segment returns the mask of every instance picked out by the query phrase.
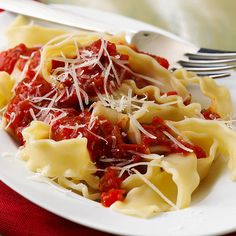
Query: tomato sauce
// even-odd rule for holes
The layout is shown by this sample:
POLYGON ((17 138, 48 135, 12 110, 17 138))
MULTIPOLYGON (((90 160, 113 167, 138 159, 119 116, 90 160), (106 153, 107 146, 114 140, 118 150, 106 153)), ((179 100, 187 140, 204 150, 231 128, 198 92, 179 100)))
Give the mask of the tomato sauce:
POLYGON ((101 197, 101 203, 106 207, 110 207, 114 202, 119 201, 123 201, 125 196, 124 196, 126 192, 124 189, 111 189, 107 192, 102 192, 101 197))
POLYGON ((27 59, 20 58, 22 57, 20 56, 29 57, 30 57, 32 53, 39 50, 39 48, 27 48, 24 44, 20 44, 15 47, 6 51, 1 52, 0 55, 0 71, 4 71, 10 74, 13 70, 17 62, 19 61, 20 64, 19 65, 21 70, 23 70, 24 64, 26 63, 27 59))
POLYGON ((209 108, 207 109, 203 109, 201 112, 205 119, 210 120, 220 119, 221 118, 220 115, 214 112, 209 108))
MULTIPOLYGON (((39 66, 41 55, 39 48, 31 48, 33 49, 29 49, 26 56, 30 57, 29 62, 29 64, 26 75, 27 76, 31 78, 33 78, 34 77, 36 72, 35 71, 38 66, 39 66)), ((20 58, 17 65, 20 70, 23 71, 25 66, 28 61, 28 59, 22 58, 20 58)))
POLYGON ((136 144, 130 144, 128 139, 122 135, 122 131, 120 127, 116 124, 114 124, 107 120, 102 117, 99 117, 90 123, 91 113, 86 110, 78 115, 73 116, 69 117, 68 116, 61 119, 52 124, 51 133, 52 131, 52 139, 57 141, 67 139, 75 138, 81 135, 87 138, 88 142, 87 146, 90 153, 91 160, 96 163, 98 168, 106 168, 110 166, 123 165, 121 164, 127 162, 134 163, 140 161, 141 157, 138 155, 134 154, 134 152, 143 153, 147 153, 147 149, 144 145, 136 144))
MULTIPOLYGON (((158 117, 154 118, 151 124, 146 125, 142 125, 146 131, 158 138, 155 139, 150 137, 144 134, 142 134, 142 142, 145 146, 149 147, 156 146, 161 146, 166 147, 165 152, 168 153, 182 153, 186 155, 190 153, 184 149, 183 149, 177 145, 165 135, 163 131, 165 131, 171 134, 172 132, 169 127, 165 124, 163 119, 158 117)), ((196 145, 191 144, 184 141, 180 138, 177 138, 178 141, 186 147, 193 150, 194 153, 196 154, 197 158, 202 158, 206 157, 206 154, 204 150, 200 147, 196 145)))
POLYGON ((192 99, 191 93, 190 95, 189 93, 189 98, 188 98, 182 103, 186 106, 189 105, 191 103, 192 99))
POLYGON ((175 91, 169 91, 166 93, 160 92, 160 94, 161 96, 165 94, 166 94, 166 96, 178 95, 179 94, 175 91))
POLYGON ((0 55, 0 71, 4 71, 10 74, 13 70, 17 61, 18 61, 21 55, 25 55, 24 54, 27 50, 26 46, 23 44, 21 44, 17 46, 16 47, 6 51, 1 52, 0 55))
MULTIPOLYGON (((116 45, 105 40, 106 50, 107 51, 103 50, 100 56, 99 62, 93 64, 88 66, 83 66, 76 69, 76 76, 78 79, 78 84, 80 89, 83 89, 89 98, 96 97, 98 93, 103 94, 106 92, 109 93, 116 90, 121 82, 125 79, 131 78, 131 75, 124 69, 113 60, 112 66, 108 74, 105 73, 104 68, 108 68, 110 63, 111 58, 116 58, 123 63, 128 62, 129 56, 123 54, 119 54, 116 49, 116 45), (107 76, 107 81, 104 81, 105 76, 107 76)), ((63 87, 64 96, 59 100, 59 105, 64 107, 71 106, 75 107, 78 106, 78 99, 76 90, 74 88, 74 81, 73 76, 69 74, 68 78, 62 81, 60 81, 63 87), (71 95, 69 97, 65 92, 66 90, 70 92, 71 95)), ((86 64, 87 60, 88 62, 94 59, 94 55, 98 55, 100 50, 102 46, 102 41, 98 40, 90 45, 80 49, 80 54, 85 54, 86 52, 86 61, 80 60, 80 64, 86 64)), ((53 64, 52 71, 59 66, 63 67, 63 64, 54 61, 53 64)), ((84 100, 84 96, 85 95, 81 94, 82 99, 84 100)))
POLYGON ((121 185, 123 180, 122 178, 118 176, 120 172, 111 167, 109 167, 108 169, 107 167, 105 174, 101 177, 99 187, 100 192, 102 193, 101 196, 101 203, 106 207, 108 207, 116 201, 121 201, 124 199, 124 195, 126 192, 125 190, 121 188, 121 185))
POLYGON ((160 65, 166 69, 170 68, 169 67, 169 63, 168 60, 162 57, 153 55, 152 54, 144 53, 154 58, 160 65))
POLYGON ((50 92, 52 88, 51 84, 46 81, 42 77, 38 76, 35 80, 32 80, 28 77, 19 83, 15 90, 16 95, 12 98, 8 105, 4 116, 6 119, 7 123, 9 123, 9 127, 13 132, 16 136, 20 144, 24 144, 23 139, 21 132, 24 128, 28 126, 33 119, 33 118, 30 112, 30 108, 36 114, 40 111, 34 106, 45 106, 50 101, 42 101, 37 103, 33 103, 30 99, 36 97, 43 96, 49 92, 50 92))

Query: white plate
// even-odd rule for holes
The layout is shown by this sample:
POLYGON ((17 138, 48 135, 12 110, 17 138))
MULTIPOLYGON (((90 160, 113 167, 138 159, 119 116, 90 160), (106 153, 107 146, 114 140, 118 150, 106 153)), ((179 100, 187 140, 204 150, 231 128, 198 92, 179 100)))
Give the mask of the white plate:
MULTIPOLYGON (((214 164, 208 177, 201 185, 194 195, 192 203, 189 208, 174 212, 169 212, 161 214, 151 219, 140 219, 120 214, 112 211, 111 209, 102 207, 99 203, 94 202, 74 194, 70 194, 57 191, 51 186, 44 183, 34 182, 28 178, 34 174, 27 170, 23 162, 15 158, 11 157, 1 156, 0 161, 0 179, 20 194, 38 205, 62 217, 89 227, 108 232, 125 235, 133 235, 137 236, 142 235, 198 235, 221 234, 236 230, 236 183, 232 182, 227 171, 219 166, 221 166, 219 161, 214 164)), ((116 15, 95 10, 72 6, 64 6, 62 7, 75 12, 78 11, 82 15, 109 22, 116 24, 124 25, 124 29, 141 30, 159 30, 153 26, 140 22, 116 15)), ((0 132, 0 153, 7 152, 13 152, 17 150, 16 144, 12 140, 2 129, 0 132)), ((0 13, 0 48, 6 46, 3 40, 3 29, 15 18, 7 13, 0 13)), ((233 99, 236 106, 236 81, 224 79, 218 82, 225 84, 230 90, 234 94, 233 99)))

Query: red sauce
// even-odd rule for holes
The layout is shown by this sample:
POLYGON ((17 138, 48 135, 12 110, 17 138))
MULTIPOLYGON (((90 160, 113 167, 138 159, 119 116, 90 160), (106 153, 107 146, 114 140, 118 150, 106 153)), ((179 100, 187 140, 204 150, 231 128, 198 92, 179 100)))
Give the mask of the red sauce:
POLYGON ((13 70, 17 61, 19 60, 20 56, 25 54, 27 50, 27 47, 23 44, 21 44, 13 48, 6 51, 4 51, 0 53, 0 71, 4 71, 10 74, 13 70))
MULTIPOLYGON (((27 60, 20 57, 21 56, 30 57, 32 53, 37 51, 40 49, 38 48, 27 48, 24 44, 20 44, 15 47, 6 51, 1 52, 0 55, 0 71, 4 71, 10 74, 13 70, 16 64, 18 63, 18 67, 20 70, 24 70, 23 69, 27 60)), ((36 66, 31 65, 31 69, 35 68, 36 66)), ((38 65, 39 62, 37 60, 36 64, 38 65)))
MULTIPOLYGON (((78 81, 79 87, 85 91, 89 97, 96 97, 98 93, 105 94, 105 86, 108 93, 118 88, 118 83, 116 78, 116 74, 120 81, 130 78, 130 74, 113 60, 114 71, 111 67, 107 82, 104 82, 104 71, 101 67, 108 68, 110 61, 109 62, 109 57, 118 58, 122 62, 128 61, 129 57, 128 55, 119 54, 116 49, 116 45, 107 41, 105 41, 107 53, 104 49, 99 60, 99 63, 95 63, 91 66, 84 66, 76 69, 76 74, 78 81), (109 54, 108 58, 107 52, 109 54)), ((62 92, 64 92, 64 96, 62 98, 59 102, 60 106, 66 107, 67 106, 71 106, 76 107, 78 104, 78 100, 76 91, 73 84, 74 84, 73 78, 70 74, 66 80, 62 82, 63 86, 62 92), (73 93, 68 97, 64 90, 66 90, 73 93)), ((102 44, 102 40, 98 40, 88 46, 79 50, 82 55, 85 51, 87 54, 87 61, 94 59, 94 55, 97 55, 99 52, 102 44)), ((60 63, 53 61, 53 69, 59 66, 64 66, 60 63)), ((81 94, 82 99, 84 100, 83 94, 81 94)), ((79 62, 83 64, 83 60, 79 62)))
POLYGON ((33 119, 31 115, 30 114, 29 109, 32 108, 32 104, 29 101, 25 100, 21 100, 19 96, 15 96, 12 101, 9 105, 6 112, 4 116, 9 124, 10 121, 10 125, 9 127, 13 132, 18 140, 20 144, 23 144, 24 143, 22 135, 22 131, 33 119), (14 114, 16 115, 11 115, 14 114))
POLYGON ((190 95, 188 99, 187 99, 183 102, 185 106, 189 105, 191 103, 192 99, 192 98, 191 94, 188 95, 190 95))
POLYGON ((165 94, 168 96, 177 95, 179 94, 175 91, 169 91, 166 93, 160 92, 160 94, 161 96, 165 94))
MULTIPOLYGON (((172 132, 169 128, 169 127, 165 125, 164 120, 158 117, 154 118, 151 124, 146 125, 142 125, 144 128, 146 130, 151 134, 158 138, 155 139, 150 137, 144 134, 142 134, 142 143, 148 147, 157 146, 162 146, 166 147, 166 151, 164 152, 171 153, 182 153, 186 155, 190 153, 181 148, 168 138, 163 132, 164 131, 165 131, 171 134, 172 132)), ((177 138, 178 141, 188 148, 194 150, 192 151, 196 154, 197 158, 202 158, 206 157, 206 154, 204 150, 200 147, 199 146, 188 143, 179 138, 177 138)))
MULTIPOLYGON (((192 149, 198 159, 203 158, 207 157, 206 156, 206 153, 205 152, 200 146, 191 144, 186 142, 183 140, 178 138, 178 141, 182 143, 185 147, 192 149)), ((185 152, 182 153, 187 154, 189 153, 185 151, 185 152)), ((182 150, 181 147, 180 150, 182 150)))
POLYGON ((122 178, 118 177, 119 173, 116 169, 109 167, 106 170, 105 174, 101 177, 99 187, 100 192, 107 192, 111 189, 119 189, 121 188, 121 184, 123 180, 122 178))
POLYGON ((203 109, 201 112, 205 119, 209 120, 213 120, 221 118, 220 115, 214 112, 209 108, 207 109, 203 109))
POLYGON ((162 57, 153 55, 151 54, 149 54, 145 53, 148 55, 152 57, 163 67, 167 69, 169 68, 169 64, 168 60, 162 57))
POLYGON ((141 156, 131 153, 134 152, 145 153, 148 151, 144 145, 134 144, 129 144, 127 137, 123 137, 121 128, 116 124, 114 124, 100 116, 97 120, 95 120, 91 126, 89 124, 91 113, 85 110, 85 111, 76 116, 65 117, 55 122, 52 126, 51 130, 52 134, 52 138, 57 141, 66 139, 75 138, 80 134, 81 134, 89 140, 87 146, 90 153, 91 161, 96 162, 97 168, 105 168, 111 166, 115 166, 118 164, 129 161, 133 163, 141 160, 141 156), (78 128, 74 129, 70 127, 76 127, 76 124, 78 128))
POLYGON ((8 105, 4 116, 6 119, 7 123, 10 123, 9 127, 15 135, 21 145, 25 142, 23 142, 22 132, 23 128, 27 127, 33 119, 32 115, 29 113, 31 108, 36 115, 39 111, 34 105, 42 106, 49 102, 45 101, 33 104, 29 99, 32 98, 42 96, 46 94, 51 91, 52 85, 42 78, 43 77, 38 76, 35 80, 31 80, 31 78, 27 77, 23 81, 19 83, 15 90, 16 94, 11 100, 8 105))
POLYGON ((101 195, 101 203, 106 207, 110 207, 114 202, 118 201, 122 201, 124 200, 124 196, 126 192, 124 189, 111 189, 107 192, 103 192, 101 195))
POLYGON ((177 95, 179 94, 175 91, 168 91, 167 94, 167 96, 177 95))
MULTIPOLYGON (((28 68, 26 75, 28 77, 33 78, 35 75, 35 70, 38 66, 40 62, 41 53, 40 52, 39 48, 32 48, 28 50, 27 55, 29 58, 30 56, 30 60, 28 68)), ((27 59, 20 58, 17 65, 20 70, 23 71, 25 66, 28 61, 27 59)))

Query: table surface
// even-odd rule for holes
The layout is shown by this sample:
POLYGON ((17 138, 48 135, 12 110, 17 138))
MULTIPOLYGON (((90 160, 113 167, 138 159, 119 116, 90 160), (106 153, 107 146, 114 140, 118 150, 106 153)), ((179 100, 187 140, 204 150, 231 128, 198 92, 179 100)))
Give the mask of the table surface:
POLYGON ((235 41, 236 37, 236 0, 173 0, 169 1, 165 0, 90 0, 41 0, 42 2, 51 3, 57 3, 76 4, 83 6, 104 10, 117 13, 144 21, 174 33, 199 46, 218 49, 232 50, 236 50, 236 45, 235 41))

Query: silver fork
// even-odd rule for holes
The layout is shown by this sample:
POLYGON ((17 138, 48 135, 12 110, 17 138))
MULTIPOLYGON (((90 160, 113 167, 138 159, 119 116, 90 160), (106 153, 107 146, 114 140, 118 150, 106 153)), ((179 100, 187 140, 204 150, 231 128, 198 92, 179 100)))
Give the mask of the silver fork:
MULTIPOLYGON (((213 78, 223 78, 231 75, 236 67, 236 52, 230 52, 200 48, 175 36, 166 33, 142 31, 136 32, 127 31, 126 36, 127 42, 136 46, 138 50, 156 55, 167 58, 170 64, 170 68, 173 70, 182 67, 189 71, 196 72, 198 75, 203 76, 207 75, 213 78)), ((37 19, 49 21, 55 23, 86 30, 111 33, 112 34, 124 31, 123 27, 117 25, 95 21, 89 18, 58 9, 38 2, 25 0, 0 0, 0 7, 8 11, 32 17, 37 19)))
POLYGON ((233 73, 236 68, 236 52, 223 51, 203 48, 198 47, 181 39, 169 37, 155 32, 142 31, 133 35, 130 40, 131 43, 137 46, 138 49, 146 52, 165 57, 169 60, 170 66, 172 70, 174 70, 181 67, 185 69, 196 73, 201 76, 209 76, 213 78, 221 78, 229 76, 233 73))

